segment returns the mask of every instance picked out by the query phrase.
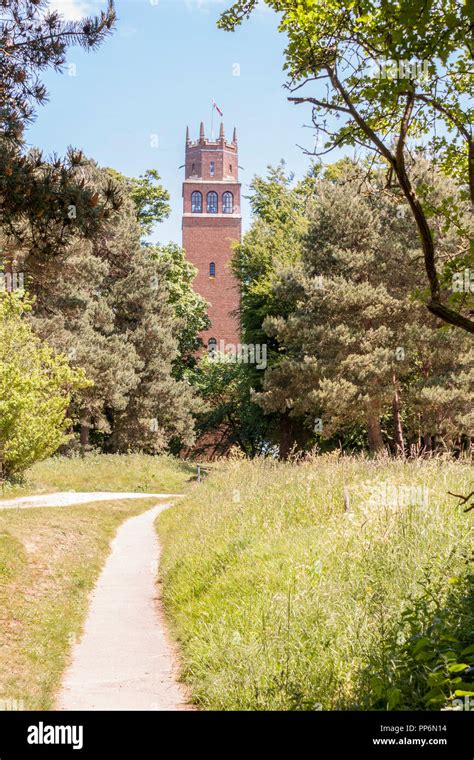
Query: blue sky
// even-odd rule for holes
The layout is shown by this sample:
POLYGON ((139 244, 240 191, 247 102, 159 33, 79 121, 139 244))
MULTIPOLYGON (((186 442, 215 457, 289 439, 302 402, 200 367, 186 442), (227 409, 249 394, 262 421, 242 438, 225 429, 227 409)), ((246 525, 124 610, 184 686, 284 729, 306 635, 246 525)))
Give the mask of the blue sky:
MULTIPOLYGON (((157 168, 171 196, 172 216, 157 228, 155 239, 165 243, 171 240, 181 244, 181 187, 183 173, 185 129, 189 123, 192 138, 197 137, 201 119, 205 122, 206 132, 210 134, 211 102, 213 98, 223 111, 226 132, 230 137, 234 125, 238 128, 242 189, 245 196, 252 177, 283 158, 298 177, 304 175, 310 160, 297 145, 313 146, 313 131, 306 126, 310 123, 310 108, 288 104, 282 85, 286 79, 282 70, 285 39, 277 30, 277 16, 267 9, 261 9, 234 34, 216 29, 219 12, 229 6, 231 0, 116 0, 118 19, 116 32, 94 53, 85 53, 78 48, 70 49, 68 60, 69 68, 62 74, 48 73, 45 78, 50 97, 49 103, 38 109, 37 119, 27 132, 27 141, 47 152, 64 154, 69 144, 81 148, 103 166, 111 166, 129 176, 137 176, 148 168, 157 168), (152 147, 152 135, 158 136, 158 147, 152 147)), ((76 0, 51 0, 52 5, 62 11, 67 18, 76 18, 104 7, 105 3, 76 0)), ((244 226, 249 227, 248 203, 243 201, 244 226)))

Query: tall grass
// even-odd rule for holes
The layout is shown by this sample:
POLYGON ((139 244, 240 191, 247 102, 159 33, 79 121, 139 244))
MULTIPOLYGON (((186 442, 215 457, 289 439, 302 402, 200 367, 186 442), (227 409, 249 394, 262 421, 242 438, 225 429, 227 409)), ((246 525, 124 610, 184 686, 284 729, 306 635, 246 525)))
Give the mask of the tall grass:
POLYGON ((36 464, 25 473, 24 482, 19 485, 4 487, 4 496, 9 497, 23 494, 44 493, 55 491, 105 491, 128 492, 155 492, 177 493, 182 492, 188 482, 195 478, 196 467, 170 456, 151 456, 143 454, 113 455, 89 454, 84 457, 71 457, 55 456, 36 464))
POLYGON ((397 687, 397 663, 393 647, 403 648, 414 629, 408 612, 432 582, 438 604, 449 594, 454 578, 465 574, 472 513, 466 516, 446 491, 467 492, 473 473, 466 464, 440 460, 412 462, 373 461, 329 455, 300 464, 283 464, 267 460, 226 464, 183 501, 159 517, 158 530, 164 546, 161 568, 166 609, 183 650, 183 676, 190 686, 195 700, 207 709, 246 710, 380 709, 412 706, 401 700, 410 690, 397 687))

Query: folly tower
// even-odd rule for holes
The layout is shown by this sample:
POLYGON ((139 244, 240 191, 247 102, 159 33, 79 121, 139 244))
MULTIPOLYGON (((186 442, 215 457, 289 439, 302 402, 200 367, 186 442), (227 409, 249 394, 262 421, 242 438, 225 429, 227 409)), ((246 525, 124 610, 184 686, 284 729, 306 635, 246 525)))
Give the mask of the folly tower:
POLYGON ((206 139, 203 122, 201 123, 199 140, 190 141, 188 128, 186 137, 185 179, 183 185, 183 218, 182 222, 183 244, 188 260, 199 270, 194 283, 195 289, 211 304, 209 312, 212 327, 201 336, 206 346, 218 345, 239 342, 238 318, 234 314, 239 305, 238 284, 231 271, 232 243, 241 239, 240 186, 238 178, 238 150, 236 130, 234 130, 232 142, 226 141, 223 124, 221 124, 219 138, 215 141, 206 139))

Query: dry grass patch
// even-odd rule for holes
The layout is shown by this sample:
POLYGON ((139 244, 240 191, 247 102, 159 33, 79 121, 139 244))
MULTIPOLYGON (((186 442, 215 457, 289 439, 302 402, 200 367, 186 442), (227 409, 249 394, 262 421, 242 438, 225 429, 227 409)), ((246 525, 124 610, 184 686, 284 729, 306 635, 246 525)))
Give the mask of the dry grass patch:
POLYGON ((118 501, 64 508, 41 508, 0 511, 0 704, 18 704, 29 710, 51 710, 72 643, 80 635, 87 611, 88 595, 93 588, 110 550, 110 544, 120 524, 128 518, 139 514, 156 503, 156 498, 137 501, 118 501))

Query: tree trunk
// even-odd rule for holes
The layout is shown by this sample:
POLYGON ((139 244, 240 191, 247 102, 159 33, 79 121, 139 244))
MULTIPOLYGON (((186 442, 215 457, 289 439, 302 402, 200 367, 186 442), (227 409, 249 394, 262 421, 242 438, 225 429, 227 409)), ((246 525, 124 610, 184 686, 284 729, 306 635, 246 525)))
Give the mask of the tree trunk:
POLYGON ((281 460, 287 460, 293 444, 293 428, 292 421, 288 414, 284 413, 280 418, 280 426, 279 455, 281 460))
POLYGON ((90 418, 82 418, 80 428, 80 442, 83 453, 89 444, 90 426, 90 418))
POLYGON ((426 434, 422 436, 423 444, 423 452, 428 453, 432 452, 432 439, 430 434, 426 434))
POLYGON ((372 406, 368 410, 367 421, 369 449, 371 454, 377 454, 383 452, 385 449, 382 434, 380 423, 380 412, 376 407, 372 406))
POLYGON ((403 426, 401 416, 401 406, 398 382, 395 372, 393 374, 394 394, 392 404, 394 427, 394 437, 396 449, 396 454, 402 457, 405 455, 405 445, 403 431, 403 426))

